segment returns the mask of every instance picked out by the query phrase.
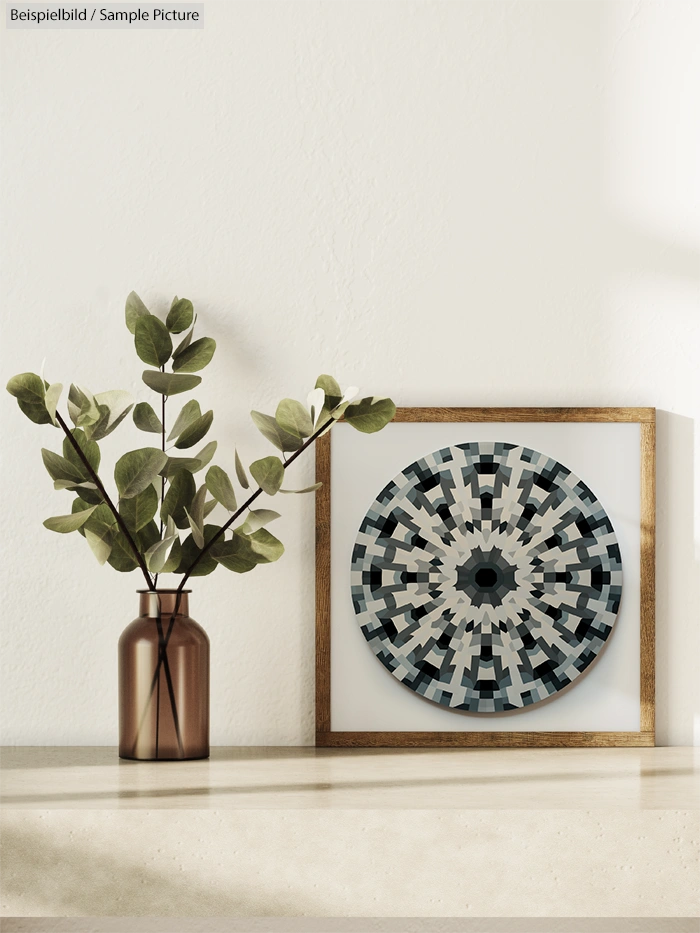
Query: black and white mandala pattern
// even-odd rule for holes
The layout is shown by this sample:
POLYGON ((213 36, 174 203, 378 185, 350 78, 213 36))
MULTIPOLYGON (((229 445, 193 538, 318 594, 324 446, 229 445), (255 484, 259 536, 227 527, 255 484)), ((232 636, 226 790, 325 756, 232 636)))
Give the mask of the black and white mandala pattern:
POLYGON ((591 490, 564 465, 534 450, 505 443, 479 442, 443 448, 408 466, 382 490, 364 518, 353 550, 351 578, 353 604, 364 636, 377 657, 397 679, 428 699, 448 708, 473 712, 500 712, 532 706, 561 690, 581 675, 600 653, 613 628, 621 599, 622 573, 620 550, 611 522, 591 490))

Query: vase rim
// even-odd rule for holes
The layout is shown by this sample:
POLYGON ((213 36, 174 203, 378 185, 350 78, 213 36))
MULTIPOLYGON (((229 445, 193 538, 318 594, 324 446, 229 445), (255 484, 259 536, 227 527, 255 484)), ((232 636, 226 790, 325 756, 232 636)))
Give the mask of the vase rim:
MULTIPOLYGON (((136 592, 139 594, 157 593, 168 594, 176 594, 179 590, 176 588, 157 588, 153 590, 145 589, 138 589, 136 592)), ((183 595, 191 593, 193 591, 190 589, 185 589, 181 591, 183 595)))

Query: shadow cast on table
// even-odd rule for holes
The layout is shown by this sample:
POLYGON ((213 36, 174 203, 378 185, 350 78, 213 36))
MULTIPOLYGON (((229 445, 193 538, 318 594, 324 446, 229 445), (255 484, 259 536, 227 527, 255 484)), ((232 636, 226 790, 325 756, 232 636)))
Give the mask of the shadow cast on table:
MULTIPOLYGON (((36 770, 67 768, 89 768, 111 766, 117 764, 121 767, 144 767, 144 762, 120 759, 116 746, 4 746, 0 752, 0 768, 4 771, 29 769, 36 770)), ((200 767, 208 761, 226 761, 233 760, 248 761, 278 759, 293 759, 314 757, 318 750, 309 746, 232 747, 216 746, 211 749, 211 758, 177 763, 181 767, 200 767)), ((151 762, 151 764, 169 766, 164 762, 151 762)))
POLYGON ((507 784, 585 781, 595 781, 601 788, 604 781, 644 778, 693 776, 699 774, 695 768, 659 769, 632 772, 576 773, 505 775, 496 775, 472 777, 435 777, 410 779, 328 781, 293 782, 270 784, 259 783, 223 786, 214 785, 164 788, 99 790, 78 792, 2 795, 0 803, 5 807, 34 803, 38 804, 63 803, 81 801, 118 800, 122 801, 204 797, 222 795, 331 793, 335 791, 387 790, 391 791, 424 787, 458 787, 473 788, 479 785, 486 787, 496 784, 507 784))
MULTIPOLYGON (((0 752, 0 767, 2 771, 22 770, 26 769, 37 770, 68 768, 89 768, 110 766, 116 764, 120 767, 169 766, 169 762, 145 762, 120 759, 115 746, 4 746, 0 752)), ((178 767, 197 768, 208 762, 290 760, 361 758, 419 756, 435 754, 435 748, 319 748, 308 746, 212 746, 210 758, 185 762, 177 762, 178 767)), ((474 748, 440 749, 440 755, 460 754, 475 755, 484 754, 484 749, 474 748)))
MULTIPOLYGON (((336 759, 417 758, 436 754, 436 749, 431 747, 399 748, 317 748, 313 746, 212 746, 210 758, 176 763, 179 768, 199 769, 211 762, 283 761, 336 759)), ((121 768, 170 767, 171 762, 145 762, 120 759, 116 746, 5 746, 0 751, 0 771, 107 767, 117 765, 121 768)), ((466 758, 481 757, 494 750, 475 747, 438 749, 441 757, 461 756, 466 758)), ((501 749, 505 753, 525 757, 530 752, 575 752, 580 750, 564 749, 501 749)), ((605 749, 611 754, 619 749, 605 749)))
POLYGON ((319 913, 319 906, 289 890, 272 890, 268 880, 258 890, 209 890, 201 878, 179 868, 176 862, 163 860, 159 868, 145 864, 146 853, 135 850, 130 863, 93 845, 84 845, 73 836, 63 845, 55 843, 42 830, 5 826, 3 830, 2 867, 4 909, 20 914, 41 910, 62 916, 135 916, 290 916, 319 913))
POLYGON ((0 930, 9 933, 700 933, 700 921, 693 918, 566 918, 501 917, 489 918, 396 918, 392 917, 274 918, 141 918, 0 918, 0 930))

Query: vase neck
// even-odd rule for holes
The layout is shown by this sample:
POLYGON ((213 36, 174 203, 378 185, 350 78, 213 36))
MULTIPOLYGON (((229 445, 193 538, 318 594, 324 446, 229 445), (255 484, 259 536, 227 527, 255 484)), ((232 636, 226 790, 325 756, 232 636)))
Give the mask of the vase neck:
MULTIPOLYGON (((139 615, 151 618, 157 618, 159 606, 161 618, 171 616, 176 606, 177 594, 175 590, 157 590, 155 591, 139 591, 140 604, 139 615)), ((182 591, 177 612, 177 616, 189 616, 188 591, 182 591)))

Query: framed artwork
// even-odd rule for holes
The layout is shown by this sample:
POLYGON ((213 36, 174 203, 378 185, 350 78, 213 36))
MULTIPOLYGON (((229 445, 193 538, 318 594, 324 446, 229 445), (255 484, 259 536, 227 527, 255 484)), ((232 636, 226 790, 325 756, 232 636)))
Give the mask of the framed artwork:
POLYGON ((316 744, 320 746, 650 746, 654 744, 655 466, 655 408, 403 408, 381 433, 363 436, 342 423, 317 443, 316 557, 316 744))

